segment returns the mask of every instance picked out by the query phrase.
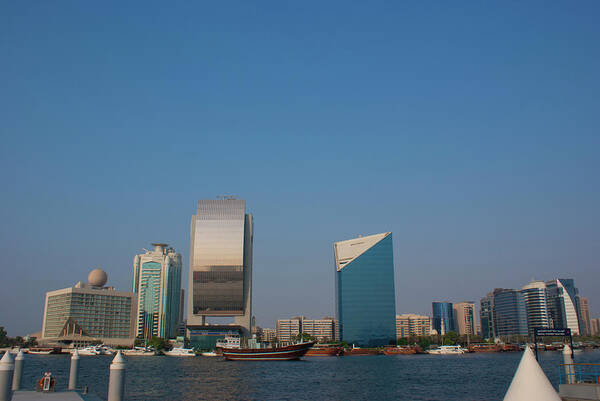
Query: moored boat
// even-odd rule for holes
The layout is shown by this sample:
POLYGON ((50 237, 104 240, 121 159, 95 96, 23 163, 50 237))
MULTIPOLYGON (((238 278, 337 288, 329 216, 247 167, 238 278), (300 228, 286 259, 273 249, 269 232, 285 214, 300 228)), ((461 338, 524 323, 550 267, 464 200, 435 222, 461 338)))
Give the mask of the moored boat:
POLYGON ((223 354, 226 360, 241 361, 256 361, 279 360, 293 360, 298 359, 305 355, 314 342, 305 342, 292 345, 277 347, 255 348, 241 348, 237 349, 233 348, 222 348, 223 354))
POLYGON ((423 350, 418 346, 417 345, 413 346, 402 346, 398 345, 400 346, 388 346, 384 347, 383 352, 386 355, 408 354, 412 354, 423 353, 423 350))
POLYGON ((52 354, 57 354, 61 353, 62 349, 59 347, 30 347, 28 351, 29 354, 45 355, 52 354))
POLYGON ((468 346, 469 353, 470 352, 480 353, 501 352, 502 350, 502 346, 497 344, 472 344, 468 346))
POLYGON ((377 355, 381 354, 381 353, 380 349, 374 348, 363 348, 357 347, 353 345, 353 347, 349 349, 345 349, 344 351, 344 355, 347 356, 358 356, 373 355, 377 355))
POLYGON ((444 355, 463 354, 465 353, 465 349, 464 349, 459 345, 442 345, 435 349, 434 349, 427 351, 429 354, 444 355))
POLYGON ((122 354, 126 356, 154 356, 157 354, 156 353, 153 349, 141 347, 135 347, 132 349, 127 349, 121 350, 122 354))
POLYGON ((316 344, 309 349, 305 355, 307 356, 342 356, 344 351, 343 348, 344 347, 332 345, 322 345, 316 344))
POLYGON ((195 352, 193 349, 187 348, 173 348, 172 350, 168 351, 163 351, 164 355, 170 356, 181 357, 192 357, 196 356, 195 352))

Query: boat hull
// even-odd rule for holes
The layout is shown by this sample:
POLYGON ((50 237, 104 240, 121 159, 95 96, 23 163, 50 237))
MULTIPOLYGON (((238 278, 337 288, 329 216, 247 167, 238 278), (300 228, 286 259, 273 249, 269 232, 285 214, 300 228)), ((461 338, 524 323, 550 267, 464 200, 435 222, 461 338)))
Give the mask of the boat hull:
POLYGON ((343 355, 343 348, 341 347, 321 347, 317 348, 313 347, 307 351, 306 356, 309 357, 318 357, 335 356, 339 356, 343 355))
POLYGON ((310 342, 281 347, 277 347, 257 349, 227 349, 223 348, 223 355, 226 360, 237 361, 276 361, 295 360, 300 358, 306 354, 309 348, 313 346, 315 342, 310 342))

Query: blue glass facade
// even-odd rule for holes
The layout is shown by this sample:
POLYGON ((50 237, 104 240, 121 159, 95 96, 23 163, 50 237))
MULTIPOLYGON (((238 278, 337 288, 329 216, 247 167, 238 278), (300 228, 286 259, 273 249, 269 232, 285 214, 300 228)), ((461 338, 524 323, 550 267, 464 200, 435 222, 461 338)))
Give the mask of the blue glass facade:
POLYGON ((379 241, 348 263, 336 271, 337 315, 340 326, 340 337, 344 342, 361 346, 377 346, 386 345, 396 339, 394 272, 392 236, 390 232, 379 241))
POLYGON ((520 291, 512 289, 496 289, 493 294, 494 314, 494 324, 496 336, 520 335, 527 336, 528 330, 525 301, 523 295, 520 291))
POLYGON ((452 331, 456 332, 457 330, 455 326, 454 321, 453 307, 452 303, 446 302, 432 302, 432 314, 433 318, 432 323, 432 327, 436 330, 438 334, 442 335, 452 331))

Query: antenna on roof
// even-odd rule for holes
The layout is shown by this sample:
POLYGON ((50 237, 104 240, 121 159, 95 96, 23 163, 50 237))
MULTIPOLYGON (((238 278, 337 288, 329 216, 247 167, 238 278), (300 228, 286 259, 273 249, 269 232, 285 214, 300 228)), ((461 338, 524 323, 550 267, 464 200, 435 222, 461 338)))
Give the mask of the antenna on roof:
POLYGON ((217 199, 226 200, 236 200, 237 198, 237 196, 235 195, 221 195, 217 196, 217 199))

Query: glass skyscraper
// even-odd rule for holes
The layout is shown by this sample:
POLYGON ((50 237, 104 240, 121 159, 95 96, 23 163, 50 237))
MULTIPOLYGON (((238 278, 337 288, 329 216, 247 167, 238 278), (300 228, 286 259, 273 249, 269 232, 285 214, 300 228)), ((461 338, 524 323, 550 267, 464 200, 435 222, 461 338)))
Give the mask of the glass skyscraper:
POLYGON ((579 291, 574 285, 574 279, 557 279, 546 282, 547 301, 548 307, 549 317, 552 327, 557 328, 567 328, 571 329, 572 335, 580 334, 580 318, 579 291))
POLYGON ((383 233, 334 243, 336 278, 336 306, 341 340, 351 344, 366 346, 378 346, 385 345, 396 339, 394 274, 392 232, 383 233))
POLYGON ((135 256, 133 266, 133 292, 138 293, 137 332, 137 336, 146 339, 156 336, 169 339, 176 336, 177 326, 180 322, 180 308, 184 308, 180 303, 182 262, 181 255, 172 248, 168 248, 168 244, 154 243, 154 250, 135 256))
POLYGON ((446 302, 432 302, 432 327, 436 330, 438 334, 443 335, 451 331, 457 332, 454 322, 454 318, 453 307, 452 303, 446 302))
POLYGON ((528 329, 529 335, 533 336, 535 328, 549 328, 549 322, 546 291, 546 284, 542 281, 533 281, 521 289, 525 303, 528 329))
POLYGON ((245 213, 245 201, 231 197, 223 197, 222 199, 198 201, 197 213, 192 216, 187 321, 188 333, 192 342, 202 347, 209 347, 232 330, 232 326, 207 325, 206 317, 234 317, 235 323, 244 336, 251 333, 251 309, 253 226, 253 216, 245 213), (212 338, 201 338, 208 336, 212 338))
POLYGON ((494 320, 495 336, 521 335, 527 335, 528 331, 526 311, 525 303, 523 295, 520 290, 508 289, 495 289, 493 293, 494 301, 493 300, 494 310, 494 320))

